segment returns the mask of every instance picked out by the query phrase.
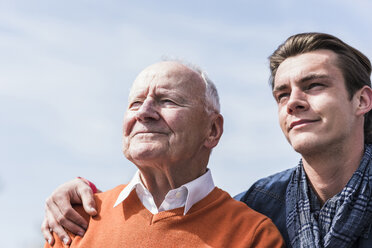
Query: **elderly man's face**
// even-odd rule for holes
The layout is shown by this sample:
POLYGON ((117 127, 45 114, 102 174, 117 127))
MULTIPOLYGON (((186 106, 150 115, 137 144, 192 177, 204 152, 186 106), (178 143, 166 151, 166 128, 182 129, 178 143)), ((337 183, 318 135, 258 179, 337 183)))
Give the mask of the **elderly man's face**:
POLYGON ((208 118, 205 109, 205 85, 199 75, 185 66, 175 62, 161 62, 147 68, 139 74, 132 87, 129 98, 129 105, 125 115, 123 127, 123 152, 127 158, 137 164, 144 162, 175 162, 193 157, 198 151, 203 148, 205 139, 207 135, 208 118))

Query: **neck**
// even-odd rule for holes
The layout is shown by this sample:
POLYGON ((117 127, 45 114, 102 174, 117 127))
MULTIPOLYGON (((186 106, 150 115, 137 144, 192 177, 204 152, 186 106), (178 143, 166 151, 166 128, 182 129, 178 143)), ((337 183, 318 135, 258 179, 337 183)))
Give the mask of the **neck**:
POLYGON ((149 190, 153 197, 155 203, 158 208, 161 204, 164 201, 165 197, 170 190, 175 189, 201 176, 206 172, 206 168, 207 162, 202 167, 200 163, 196 164, 186 162, 181 164, 160 164, 148 166, 138 166, 141 173, 141 179, 147 189, 149 190))
POLYGON ((302 156, 304 169, 312 187, 315 191, 322 205, 329 199, 341 191, 346 185, 359 166, 362 157, 364 152, 364 144, 360 144, 349 147, 338 147, 334 149, 321 152, 317 152, 314 156, 308 155, 302 156))

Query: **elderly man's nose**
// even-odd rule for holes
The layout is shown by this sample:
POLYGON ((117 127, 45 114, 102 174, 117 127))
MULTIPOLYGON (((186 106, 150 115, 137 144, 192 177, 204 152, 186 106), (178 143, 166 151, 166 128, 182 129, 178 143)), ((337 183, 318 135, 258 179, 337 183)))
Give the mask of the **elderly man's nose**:
POLYGON ((156 120, 159 119, 159 115, 158 111, 156 107, 156 103, 151 99, 146 99, 137 111, 136 114, 136 118, 140 121, 156 120))

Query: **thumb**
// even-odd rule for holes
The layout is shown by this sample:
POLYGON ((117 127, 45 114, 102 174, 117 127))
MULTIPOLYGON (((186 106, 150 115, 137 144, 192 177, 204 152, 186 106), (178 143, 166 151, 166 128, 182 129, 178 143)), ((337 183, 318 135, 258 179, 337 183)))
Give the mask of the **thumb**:
POLYGON ((95 216, 97 213, 96 205, 92 190, 90 188, 90 190, 82 192, 81 195, 82 202, 84 210, 90 215, 93 216, 95 216))
POLYGON ((97 213, 95 201, 92 189, 90 187, 84 180, 78 178, 75 180, 78 180, 74 191, 71 196, 72 200, 70 201, 73 203, 82 204, 85 211, 87 213, 92 216, 96 215, 97 213))

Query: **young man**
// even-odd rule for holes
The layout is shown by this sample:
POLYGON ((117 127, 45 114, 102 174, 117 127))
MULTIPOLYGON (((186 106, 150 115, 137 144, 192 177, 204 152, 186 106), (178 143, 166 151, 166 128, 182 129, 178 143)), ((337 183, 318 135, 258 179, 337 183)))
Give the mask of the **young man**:
POLYGON ((258 181, 247 191, 236 197, 258 211, 270 217, 280 230, 286 241, 294 247, 372 247, 372 201, 371 188, 372 184, 371 137, 371 123, 372 93, 370 85, 371 64, 367 57, 334 36, 318 33, 306 33, 290 36, 270 57, 271 81, 274 97, 277 101, 280 126, 289 143, 302 157, 298 166, 258 181))
MULTIPOLYGON (((83 237, 70 234, 71 247, 230 247, 283 247, 284 243, 280 233, 270 219, 254 211, 244 204, 233 199, 225 192, 214 186, 211 172, 207 167, 211 151, 218 143, 223 131, 223 118, 220 112, 217 90, 214 85, 202 72, 174 61, 155 63, 140 73, 134 82, 129 95, 129 101, 123 124, 123 154, 139 169, 130 183, 96 195, 97 213, 94 217, 84 216, 89 225, 83 237)), ((52 247, 64 247, 69 240, 57 238, 52 247)), ((48 242, 44 247, 50 247, 52 242, 48 242)))
MULTIPOLYGON (((296 152, 300 153, 302 157, 297 167, 276 174, 258 181, 247 191, 235 197, 256 210, 270 217, 277 226, 289 247, 372 247, 372 168, 371 123, 372 94, 370 78, 371 64, 366 56, 334 36, 321 33, 304 33, 289 37, 270 57, 271 81, 273 93, 278 105, 278 112, 281 129, 296 152)), ((77 186, 81 191, 88 186, 80 182, 61 189, 51 198, 64 207, 68 206, 61 196, 64 191, 73 191, 77 186)), ((50 218, 45 220, 44 227, 50 223, 57 224, 50 218)), ((60 220, 70 219, 74 216, 70 214, 60 220)), ((53 211, 55 215, 61 216, 61 212, 53 211)), ((84 194, 86 203, 89 194, 84 194)), ((53 203, 46 214, 53 208, 53 203)))

